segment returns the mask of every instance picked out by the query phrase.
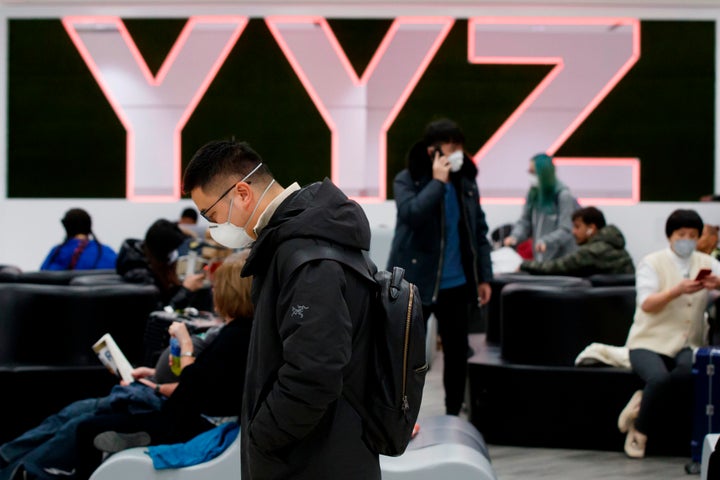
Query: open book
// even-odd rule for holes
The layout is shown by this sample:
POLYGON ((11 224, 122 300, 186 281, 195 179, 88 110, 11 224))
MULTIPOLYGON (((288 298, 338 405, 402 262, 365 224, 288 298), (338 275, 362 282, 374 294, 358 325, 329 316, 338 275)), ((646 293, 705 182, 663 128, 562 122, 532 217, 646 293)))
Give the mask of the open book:
POLYGON ((92 348, 98 356, 100 360, 108 369, 112 373, 118 376, 127 383, 132 383, 134 379, 131 373, 133 368, 110 334, 106 333, 94 344, 92 348))

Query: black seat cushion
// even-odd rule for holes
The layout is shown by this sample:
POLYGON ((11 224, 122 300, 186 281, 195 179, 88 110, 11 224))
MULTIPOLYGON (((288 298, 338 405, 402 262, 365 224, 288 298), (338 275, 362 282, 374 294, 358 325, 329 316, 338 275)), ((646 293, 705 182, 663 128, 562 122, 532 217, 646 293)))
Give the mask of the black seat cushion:
POLYGON ((0 283, 25 283, 40 284, 67 285, 76 277, 90 275, 106 275, 115 273, 115 269, 99 269, 95 270, 74 270, 44 271, 10 272, 0 272, 0 283))
POLYGON ((511 273, 497 274, 490 282, 492 292, 490 301, 486 307, 486 320, 487 324, 486 331, 486 342, 493 344, 500 344, 502 333, 500 325, 500 314, 501 294, 506 285, 513 283, 525 283, 537 285, 552 285, 563 286, 569 288, 591 286, 590 282, 582 278, 570 276, 538 275, 533 275, 517 272, 519 273, 511 273))
POLYGON ((501 355, 504 360, 520 364, 556 366, 573 366, 575 358, 585 347, 594 342, 623 346, 633 319, 635 307, 635 288, 630 286, 569 288, 554 286, 514 283, 503 288, 501 299, 501 324, 502 332, 501 355))
POLYGON ((635 286, 635 274, 596 274, 588 277, 587 278, 593 286, 599 287, 604 286, 635 286))
POLYGON ((0 283, 0 365, 23 365, 72 366, 98 365, 98 359, 92 349, 92 344, 105 333, 110 333, 131 362, 141 363, 143 356, 143 334, 147 317, 157 304, 159 293, 155 286, 135 285, 79 286, 14 283, 0 283))

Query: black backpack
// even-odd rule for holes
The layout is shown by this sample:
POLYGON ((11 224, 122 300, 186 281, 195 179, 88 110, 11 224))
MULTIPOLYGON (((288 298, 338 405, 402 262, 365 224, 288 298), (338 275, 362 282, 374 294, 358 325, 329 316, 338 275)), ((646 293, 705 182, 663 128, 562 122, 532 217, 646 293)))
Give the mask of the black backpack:
POLYGON ((351 268, 374 284, 377 288, 371 309, 373 346, 366 398, 357 398, 347 389, 343 389, 343 395, 363 419, 363 438, 372 451, 382 455, 397 456, 404 452, 410 440, 419 413, 428 365, 425 354, 425 326, 418 287, 404 279, 404 269, 395 266, 391 272, 378 269, 365 252, 321 244, 316 244, 292 252, 282 265, 281 282, 289 277, 296 268, 310 261, 327 259, 336 261, 351 268))

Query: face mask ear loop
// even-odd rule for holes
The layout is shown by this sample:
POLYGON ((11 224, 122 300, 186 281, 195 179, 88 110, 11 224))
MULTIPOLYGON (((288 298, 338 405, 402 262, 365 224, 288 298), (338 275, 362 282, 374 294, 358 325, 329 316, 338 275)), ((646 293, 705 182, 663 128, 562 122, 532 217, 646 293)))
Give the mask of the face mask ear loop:
POLYGON ((228 217, 226 222, 224 223, 230 224, 231 213, 233 205, 234 198, 232 197, 231 196, 230 204, 228 212, 228 217))
POLYGON ((274 183, 276 179, 272 179, 261 195, 256 205, 251 214, 248 218, 245 225, 241 228, 245 229, 254 215, 260 205, 260 203, 266 194, 267 192, 274 183))

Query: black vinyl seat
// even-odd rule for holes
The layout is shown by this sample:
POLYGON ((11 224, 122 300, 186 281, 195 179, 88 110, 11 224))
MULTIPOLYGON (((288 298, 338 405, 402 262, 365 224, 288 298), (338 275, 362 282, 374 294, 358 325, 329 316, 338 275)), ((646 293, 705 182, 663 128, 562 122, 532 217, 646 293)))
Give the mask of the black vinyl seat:
MULTIPOLYGON (((625 438, 618 430, 617 419, 620 412, 635 391, 642 388, 644 382, 629 368, 601 364, 594 366, 574 366, 576 356, 592 342, 623 347, 634 316, 636 296, 635 286, 592 287, 587 285, 573 287, 515 282, 502 288, 499 325, 502 330, 501 345, 486 342, 483 334, 470 335, 471 344, 475 351, 468 364, 471 405, 471 421, 491 444, 552 448, 613 450, 622 451, 625 438)), ((647 454, 690 455, 692 387, 678 382, 660 406, 653 412, 652 431, 648 432, 647 454)))
POLYGON ((114 285, 126 283, 122 276, 116 273, 108 273, 104 274, 82 275, 73 277, 68 284, 74 286, 83 285, 87 286, 98 285, 114 285))
POLYGON ((492 292, 490 301, 487 306, 486 312, 486 342, 493 344, 500 345, 502 335, 500 319, 501 297, 502 292, 506 285, 513 283, 524 283, 538 285, 547 285, 560 286, 568 288, 582 287, 586 287, 591 285, 589 281, 583 278, 568 276, 538 275, 533 275, 517 272, 519 273, 509 273, 497 274, 490 282, 492 292))
POLYGON ((38 271, 29 271, 25 272, 0 270, 0 283, 24 283, 39 284, 68 285, 75 278, 81 276, 107 275, 116 273, 114 269, 97 269, 95 270, 64 270, 52 271, 48 270, 38 271))
POLYGON ((586 277, 589 282, 595 287, 618 286, 635 286, 635 274, 597 274, 586 277))
POLYGON ((144 332, 147 319, 159 302, 159 292, 155 286, 129 284, 84 286, 20 283, 0 283, 0 378, 5 394, 0 396, 0 443, 11 439, 75 400, 108 395, 110 386, 118 383, 118 379, 103 366, 91 346, 105 333, 110 333, 133 366, 141 366, 144 354, 144 332))
POLYGON ((594 342, 620 346, 625 344, 627 333, 632 324, 635 307, 635 288, 630 286, 608 287, 585 287, 567 288, 555 286, 514 283, 506 286, 501 295, 502 340, 501 347, 501 356, 509 362, 532 365, 563 366, 573 366, 575 358, 585 347, 594 342))

